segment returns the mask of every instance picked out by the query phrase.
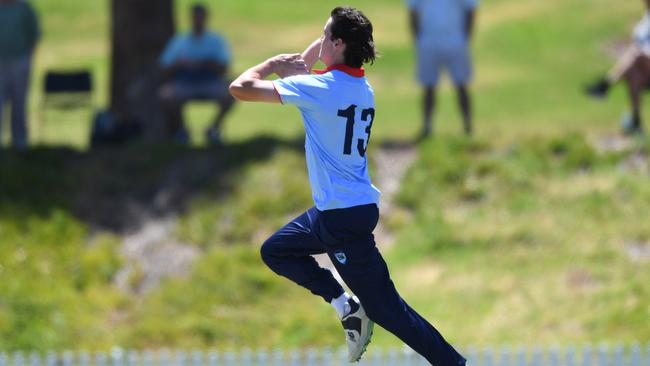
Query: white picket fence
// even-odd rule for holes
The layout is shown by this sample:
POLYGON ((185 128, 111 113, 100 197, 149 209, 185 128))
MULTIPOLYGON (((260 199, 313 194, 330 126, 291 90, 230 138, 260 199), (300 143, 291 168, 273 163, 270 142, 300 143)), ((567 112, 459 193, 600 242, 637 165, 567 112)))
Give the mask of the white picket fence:
MULTIPOLYGON (((238 352, 198 351, 132 351, 116 348, 109 352, 94 352, 30 353, 17 352, 9 353, 0 353, 0 366, 263 366, 320 366, 347 365, 345 350, 329 350, 257 351, 245 350, 238 352)), ((462 353, 467 356, 470 366, 650 366, 650 344, 643 346, 638 345, 609 347, 604 345, 598 346, 538 348, 499 348, 468 349, 462 353)), ((383 350, 377 347, 372 347, 357 366, 424 366, 428 364, 425 360, 408 348, 383 350)))

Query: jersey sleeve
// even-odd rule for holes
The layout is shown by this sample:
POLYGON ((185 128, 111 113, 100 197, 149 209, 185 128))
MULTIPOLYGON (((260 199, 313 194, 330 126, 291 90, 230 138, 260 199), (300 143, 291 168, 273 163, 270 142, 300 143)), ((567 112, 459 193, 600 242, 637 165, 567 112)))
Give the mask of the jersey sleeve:
POLYGON ((310 108, 317 104, 319 97, 326 88, 325 84, 321 83, 312 75, 299 75, 273 80, 274 86, 280 97, 282 104, 289 104, 294 105, 300 108, 310 108))

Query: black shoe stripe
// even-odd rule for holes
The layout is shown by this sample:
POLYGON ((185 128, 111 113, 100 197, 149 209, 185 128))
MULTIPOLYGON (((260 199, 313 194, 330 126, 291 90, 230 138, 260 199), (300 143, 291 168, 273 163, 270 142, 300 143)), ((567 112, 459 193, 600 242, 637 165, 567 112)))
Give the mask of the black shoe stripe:
POLYGON ((354 330, 358 332, 361 336, 362 320, 358 317, 349 317, 349 318, 342 321, 343 327, 347 330, 354 330))

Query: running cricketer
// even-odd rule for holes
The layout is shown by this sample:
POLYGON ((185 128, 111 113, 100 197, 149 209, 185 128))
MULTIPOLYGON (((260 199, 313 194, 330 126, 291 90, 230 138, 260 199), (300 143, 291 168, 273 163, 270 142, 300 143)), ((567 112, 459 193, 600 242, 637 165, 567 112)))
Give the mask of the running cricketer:
POLYGON ((349 7, 338 7, 332 10, 321 37, 315 41, 301 54, 275 56, 245 71, 230 86, 231 95, 242 101, 279 103, 295 105, 301 112, 306 132, 305 148, 308 173, 315 205, 271 236, 261 247, 262 259, 274 272, 291 280, 321 297, 335 308, 343 325, 348 346, 350 363, 358 361, 369 343, 375 322, 395 335, 436 366, 466 366, 466 361, 441 335, 437 330, 406 303, 397 292, 390 277, 387 266, 377 248, 372 233, 377 223, 380 192, 371 182, 368 171, 367 150, 375 115, 374 92, 364 75, 363 64, 374 61, 376 54, 372 33, 372 24, 361 11, 349 7), (342 278, 356 296, 350 296, 335 279, 330 271, 320 267, 311 254, 327 253, 342 278), (310 73, 312 67, 319 59, 327 66, 327 70, 310 73), (275 73, 282 78, 272 81, 264 79, 275 73))

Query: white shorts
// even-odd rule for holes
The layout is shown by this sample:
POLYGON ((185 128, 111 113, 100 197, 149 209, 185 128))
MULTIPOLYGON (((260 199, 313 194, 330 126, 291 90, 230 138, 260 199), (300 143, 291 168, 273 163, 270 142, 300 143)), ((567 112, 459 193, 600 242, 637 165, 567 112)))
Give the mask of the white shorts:
POLYGON ((417 48, 417 78, 424 86, 436 86, 439 80, 440 73, 440 69, 444 67, 449 73, 454 84, 458 86, 465 85, 471 81, 473 71, 470 57, 468 47, 464 46, 454 47, 446 47, 419 45, 417 48))

